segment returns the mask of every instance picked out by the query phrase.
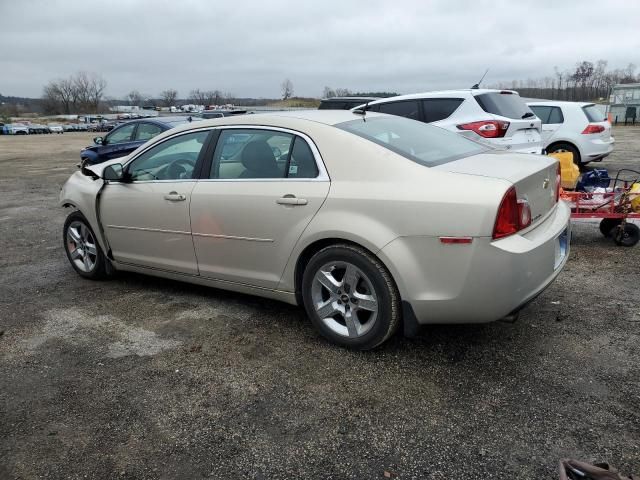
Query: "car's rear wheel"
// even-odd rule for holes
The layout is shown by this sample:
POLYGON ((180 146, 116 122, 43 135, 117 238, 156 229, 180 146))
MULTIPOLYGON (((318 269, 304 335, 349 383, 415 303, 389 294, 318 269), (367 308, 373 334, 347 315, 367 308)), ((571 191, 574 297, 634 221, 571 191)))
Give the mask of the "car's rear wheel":
POLYGON ((312 257, 305 269, 302 282, 302 295, 306 311, 317 330, 330 341, 339 345, 359 350, 366 350, 374 348, 388 339, 395 331, 399 325, 401 312, 399 295, 393 279, 382 263, 374 256, 362 248, 348 244, 339 244, 323 248, 312 257))
POLYGON ((547 148, 547 153, 558 153, 567 152, 573 154, 573 161, 580 169, 584 169, 585 164, 582 164, 581 159, 580 153, 576 147, 568 143, 556 143, 547 148))
POLYGON ((63 230, 63 240, 66 254, 72 266, 77 273, 85 278, 97 280, 107 277, 107 260, 104 255, 94 233, 85 217, 81 213, 76 211, 70 214, 66 219, 63 230))

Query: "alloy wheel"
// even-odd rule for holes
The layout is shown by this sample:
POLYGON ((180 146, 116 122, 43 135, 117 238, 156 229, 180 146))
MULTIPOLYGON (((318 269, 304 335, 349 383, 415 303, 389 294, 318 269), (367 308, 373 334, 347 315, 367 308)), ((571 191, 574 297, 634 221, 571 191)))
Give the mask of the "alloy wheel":
POLYGON ((75 220, 69 226, 66 235, 66 246, 71 260, 80 271, 87 273, 91 272, 96 266, 98 252, 95 239, 90 229, 83 222, 75 220))
POLYGON ((379 301, 371 281, 361 269, 351 263, 343 261, 333 261, 322 266, 314 276, 311 289, 311 295, 314 310, 323 323, 334 332, 342 336, 353 338, 361 337, 371 330, 376 321, 379 311, 379 301))

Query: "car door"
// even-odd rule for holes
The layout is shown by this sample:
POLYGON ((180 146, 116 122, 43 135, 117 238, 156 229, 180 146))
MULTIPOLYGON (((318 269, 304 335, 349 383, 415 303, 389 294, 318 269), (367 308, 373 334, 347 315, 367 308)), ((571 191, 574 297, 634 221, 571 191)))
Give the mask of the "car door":
POLYGON ((554 141, 556 134, 564 122, 564 117, 561 108, 556 106, 532 105, 530 108, 542 122, 541 134, 544 146, 547 146, 554 141))
POLYGON ((99 155, 103 161, 121 157, 127 155, 137 148, 141 143, 135 141, 134 136, 137 123, 128 123, 112 130, 105 138, 102 145, 99 149, 99 155))
POLYGON ((191 233, 189 210, 192 192, 196 183, 196 176, 200 168, 201 156, 209 131, 201 130, 174 135, 164 140, 139 154, 124 166, 124 181, 108 183, 101 193, 99 204, 100 218, 114 259, 119 262, 196 275, 198 270, 191 233))
POLYGON ((207 176, 198 182, 192 194, 191 215, 193 237, 200 274, 215 279, 276 289, 290 255, 301 234, 324 202, 329 190, 329 179, 316 147, 309 138, 296 132, 265 127, 221 128, 207 176))

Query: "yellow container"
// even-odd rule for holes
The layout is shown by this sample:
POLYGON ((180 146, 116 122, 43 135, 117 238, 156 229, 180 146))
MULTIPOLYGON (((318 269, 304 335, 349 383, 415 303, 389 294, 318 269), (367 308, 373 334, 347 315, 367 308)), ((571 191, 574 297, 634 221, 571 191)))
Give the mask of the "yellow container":
POLYGON ((559 161, 561 169, 561 185, 563 189, 572 190, 576 187, 580 174, 578 166, 573 161, 573 154, 570 152, 555 152, 548 155, 555 158, 559 161))
POLYGON ((631 187, 630 191, 631 197, 630 195, 630 200, 631 206, 634 212, 640 213, 640 183, 634 183, 631 187))

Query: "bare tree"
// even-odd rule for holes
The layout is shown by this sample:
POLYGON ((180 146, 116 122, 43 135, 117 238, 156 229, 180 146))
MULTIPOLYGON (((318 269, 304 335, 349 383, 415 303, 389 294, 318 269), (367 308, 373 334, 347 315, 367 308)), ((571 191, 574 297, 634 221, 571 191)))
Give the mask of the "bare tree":
POLYGON ((325 86, 323 90, 322 98, 329 98, 334 97, 336 96, 336 92, 330 87, 329 86, 325 86))
POLYGON ((137 90, 132 90, 127 96, 128 101, 131 106, 140 106, 141 103, 143 103, 143 97, 141 93, 137 90))
POLYGON ((164 106, 169 107, 174 105, 178 95, 178 91, 174 89, 168 89, 161 92, 160 96, 163 102, 164 106))
POLYGON ((350 89, 346 88, 336 88, 335 92, 336 96, 341 97, 349 96, 353 94, 352 93, 350 89))
POLYGON ((289 80, 288 78, 283 81, 281 85, 282 99, 286 100, 292 97, 294 92, 293 87, 294 89, 293 84, 290 79, 289 80))
POLYGON ((43 89, 43 93, 42 97, 44 110, 50 113, 62 113, 69 114, 73 112, 80 112, 93 113, 98 111, 102 99, 107 85, 105 80, 100 76, 94 73, 79 72, 67 78, 50 81, 43 89))

